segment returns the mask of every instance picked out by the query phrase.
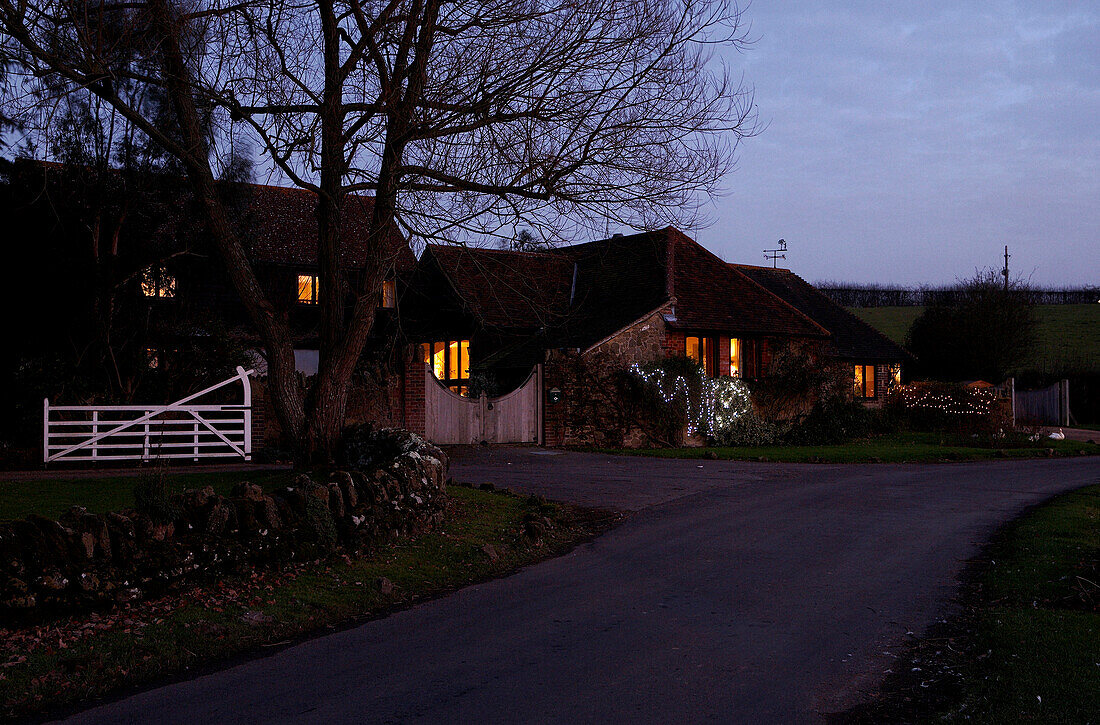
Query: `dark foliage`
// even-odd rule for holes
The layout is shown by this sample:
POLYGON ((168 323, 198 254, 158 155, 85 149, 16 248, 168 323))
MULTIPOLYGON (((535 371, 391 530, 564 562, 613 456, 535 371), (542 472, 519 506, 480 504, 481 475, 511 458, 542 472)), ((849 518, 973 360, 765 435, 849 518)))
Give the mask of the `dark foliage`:
MULTIPOLYGON (((3 337, 20 343, 0 364, 0 373, 11 383, 0 390, 0 408, 10 412, 0 427, 0 439, 19 449, 38 445, 43 397, 64 404, 166 403, 232 374, 236 366, 252 364, 241 335, 216 319, 200 296, 146 296, 142 284, 184 278, 199 286, 206 249, 201 238, 166 237, 156 231, 180 197, 181 180, 144 162, 115 169, 88 160, 89 164, 61 166, 22 161, 7 165, 0 181, 0 209, 8 221, 9 265, 21 272, 6 279, 0 302, 12 313, 4 316, 3 337)), ((79 134, 71 142, 70 156, 78 153, 79 134)))
POLYGON ((797 425, 793 426, 784 438, 784 442, 793 445, 825 445, 840 444, 868 436, 881 428, 879 412, 870 410, 854 399, 824 399, 818 401, 811 410, 797 425))
POLYGON ((158 467, 139 477, 133 489, 136 511, 147 516, 156 523, 168 523, 178 518, 182 512, 179 502, 179 495, 183 490, 174 490, 167 477, 167 469, 163 467, 158 467))
POLYGON ((930 305, 914 322, 908 334, 908 347, 917 359, 915 372, 918 377, 952 381, 983 380, 999 382, 1009 376, 1030 354, 1035 343, 1035 322, 1032 304, 1026 292, 1026 286, 1019 282, 1012 283, 1006 292, 1002 278, 992 270, 985 270, 962 285, 957 296, 945 303, 930 305))
MULTIPOLYGON (((926 306, 938 304, 950 304, 964 296, 958 286, 944 287, 919 286, 915 287, 902 287, 878 284, 855 284, 832 281, 819 281, 814 285, 840 306, 866 308, 885 307, 926 306)), ((1026 294, 1033 305, 1093 304, 1100 300, 1100 288, 1087 286, 1074 288, 1029 288, 1026 294)))

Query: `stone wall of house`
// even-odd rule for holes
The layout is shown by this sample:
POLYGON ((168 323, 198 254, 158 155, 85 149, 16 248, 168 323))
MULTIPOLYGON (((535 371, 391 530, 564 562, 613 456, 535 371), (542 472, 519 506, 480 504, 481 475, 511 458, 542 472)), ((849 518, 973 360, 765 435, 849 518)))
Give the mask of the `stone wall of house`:
MULTIPOLYGON (((600 427, 593 412, 601 407, 598 399, 609 392, 606 388, 608 376, 614 372, 628 370, 631 365, 659 360, 666 355, 666 336, 669 332, 663 318, 670 310, 666 308, 655 312, 623 329, 586 352, 549 350, 544 366, 544 442, 549 446, 609 443, 598 435, 600 427), (552 402, 550 390, 560 390, 561 400, 552 402)), ((645 437, 639 430, 622 430, 622 446, 640 446, 645 437)), ((619 444, 619 432, 612 434, 615 444, 619 444)))
POLYGON ((663 309, 653 313, 622 330, 585 353, 589 355, 609 355, 630 363, 643 363, 660 359, 666 355, 665 346, 668 333, 663 316, 669 310, 663 309))
POLYGON ((239 483, 226 498, 208 487, 162 498, 156 506, 97 515, 77 506, 56 520, 34 516, 0 525, 0 615, 14 616, 69 611, 88 607, 121 605, 226 574, 248 572, 252 567, 321 558, 338 550, 357 551, 438 525, 443 515, 447 459, 439 449, 407 431, 390 429, 375 431, 365 427, 353 431, 342 448, 346 468, 322 478, 300 474, 292 485, 268 493, 255 484, 239 483))

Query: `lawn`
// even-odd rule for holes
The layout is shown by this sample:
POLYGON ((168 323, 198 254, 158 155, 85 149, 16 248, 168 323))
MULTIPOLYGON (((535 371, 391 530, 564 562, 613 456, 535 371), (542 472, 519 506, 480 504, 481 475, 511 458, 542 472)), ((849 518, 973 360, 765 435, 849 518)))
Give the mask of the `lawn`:
POLYGON ((381 548, 359 558, 340 556, 208 583, 161 599, 139 603, 117 612, 79 616, 9 631, 0 626, 0 718, 57 713, 57 708, 91 704, 95 698, 163 679, 196 667, 250 653, 269 652, 307 634, 359 622, 475 582, 504 575, 526 565, 560 553, 607 528, 616 520, 612 514, 508 494, 453 486, 449 488, 446 518, 441 530, 381 548), (525 533, 525 518, 533 514, 550 522, 546 534, 535 541, 525 533))
MULTIPOLYGON (((1036 351, 1022 367, 1026 370, 1041 370, 1070 368, 1095 369, 1100 365, 1100 304, 1081 304, 1077 305, 1044 305, 1036 307, 1037 327, 1037 340, 1036 351)), ((923 307, 881 307, 877 308, 848 308, 856 315, 899 344, 904 344, 906 335, 912 323, 923 311, 923 307)))
POLYGON ((913 463, 1045 457, 1049 448, 1055 456, 1100 455, 1100 445, 1070 441, 1056 441, 1044 439, 1038 447, 997 449, 949 445, 941 435, 933 433, 899 433, 872 437, 844 444, 811 446, 719 447, 693 448, 624 449, 595 449, 604 453, 695 459, 715 457, 726 460, 761 460, 791 463, 913 463))
POLYGON ((847 720, 858 722, 1029 722, 1078 723, 1097 722, 1100 675, 1100 486, 1092 486, 1056 498, 1002 529, 972 568, 961 602, 961 613, 914 643, 884 685, 877 700, 848 714, 847 720))
MULTIPOLYGON (((0 471, 0 520, 19 519, 33 512, 53 519, 73 506, 85 506, 90 512, 99 513, 133 507, 133 486, 140 480, 140 476, 126 476, 85 479, 65 479, 62 472, 55 478, 32 481, 15 481, 8 479, 0 471)), ((174 489, 196 488, 211 485, 220 495, 227 495, 234 485, 241 481, 248 481, 272 488, 289 483, 294 479, 291 471, 239 471, 215 473, 198 471, 167 474, 167 479, 174 489)))

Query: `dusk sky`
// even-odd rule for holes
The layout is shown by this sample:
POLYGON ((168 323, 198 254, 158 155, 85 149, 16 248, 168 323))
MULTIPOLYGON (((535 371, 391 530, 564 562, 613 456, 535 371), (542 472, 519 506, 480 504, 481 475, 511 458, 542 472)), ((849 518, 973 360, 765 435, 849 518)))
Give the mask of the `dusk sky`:
POLYGON ((1100 2, 965 2, 888 3, 840 1, 757 0, 745 12, 757 42, 750 51, 726 59, 754 88, 764 132, 741 145, 739 167, 726 181, 731 194, 714 202, 714 224, 693 236, 729 261, 764 264, 762 250, 783 237, 789 242, 787 265, 810 281, 830 279, 855 282, 940 283, 972 275, 976 267, 1001 266, 1004 244, 1010 245, 1012 270, 1041 285, 1100 284, 1100 2))

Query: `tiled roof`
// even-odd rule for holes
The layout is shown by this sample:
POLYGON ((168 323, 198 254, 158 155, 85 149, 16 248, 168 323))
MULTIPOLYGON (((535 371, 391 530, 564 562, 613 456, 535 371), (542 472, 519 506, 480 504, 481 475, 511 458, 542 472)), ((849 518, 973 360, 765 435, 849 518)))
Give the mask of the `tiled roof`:
MULTIPOLYGON (((240 219, 238 227, 250 259, 256 263, 314 268, 318 265, 318 248, 317 194, 304 189, 253 184, 235 185, 229 206, 236 209, 240 219)), ((373 197, 349 195, 345 200, 342 212, 341 239, 341 261, 344 268, 353 271, 365 263, 367 252, 367 238, 373 204, 373 197)), ((404 237, 395 230, 385 236, 386 253, 398 272, 410 270, 415 266, 416 259, 404 237)), ((165 220, 156 234, 179 239, 194 231, 191 220, 185 217, 190 213, 190 199, 184 197, 176 207, 178 214, 165 220)))
MULTIPOLYGON (((317 267, 317 195, 306 189, 256 184, 226 184, 222 188, 230 191, 228 207, 239 209, 242 238, 253 261, 269 264, 317 267)), ((354 269, 366 262, 366 240, 373 208, 373 196, 350 195, 345 198, 342 214, 342 263, 349 269, 354 269)), ((185 191, 172 207, 165 210, 164 220, 153 234, 161 238, 185 239, 191 236, 203 226, 195 223, 192 196, 185 191)), ((416 259, 403 235, 394 228, 386 236, 386 250, 398 271, 408 271, 415 265, 416 259)), ((54 162, 20 159, 17 163, 37 166, 48 171, 63 172, 67 165, 54 162)), ((186 183, 177 177, 177 183, 186 183)))
POLYGON ((672 227, 661 230, 611 238, 539 252, 514 252, 429 244, 420 264, 438 266, 453 288, 466 310, 484 326, 515 330, 548 330, 548 344, 585 349, 659 308, 675 305, 675 317, 666 317, 671 328, 736 336, 783 336, 829 338, 830 330, 672 227))
POLYGON ((728 264, 676 229, 670 227, 662 230, 618 237, 556 249, 554 253, 574 259, 579 265, 576 312, 569 321, 571 337, 577 347, 585 347, 613 333, 666 303, 675 299, 675 318, 668 321, 669 327, 744 336, 777 335, 827 337, 828 332, 801 313, 731 268, 728 264))
MULTIPOLYGON (((302 266, 317 266, 317 195, 305 189, 260 185, 248 185, 246 197, 246 243, 252 259, 258 262, 302 266)), ((346 268, 354 269, 365 263, 367 251, 366 241, 373 205, 373 197, 350 195, 343 202, 341 231, 341 259, 346 268)), ((410 269, 415 263, 415 257, 403 236, 393 229, 386 237, 387 250, 399 271, 410 269)))
POLYGON ((902 361, 911 358, 907 352, 866 323, 839 305, 801 278, 788 270, 744 265, 730 265, 737 271, 753 280, 814 320, 832 333, 838 356, 846 359, 873 362, 902 361))
POLYGON ((561 346, 586 348, 668 302, 669 298, 665 271, 666 243, 661 234, 636 234, 553 249, 551 253, 576 264, 577 278, 572 309, 561 337, 561 346))
POLYGON ((573 262, 552 254, 483 249, 463 246, 429 244, 421 258, 422 265, 434 261, 446 277, 467 310, 483 325, 500 329, 535 330, 560 325, 568 310, 573 277, 573 262))
POLYGON ((777 335, 827 337, 828 331, 808 317, 737 271, 698 243, 674 229, 664 230, 674 248, 671 256, 676 304, 676 321, 674 327, 728 332, 734 335, 777 335))

